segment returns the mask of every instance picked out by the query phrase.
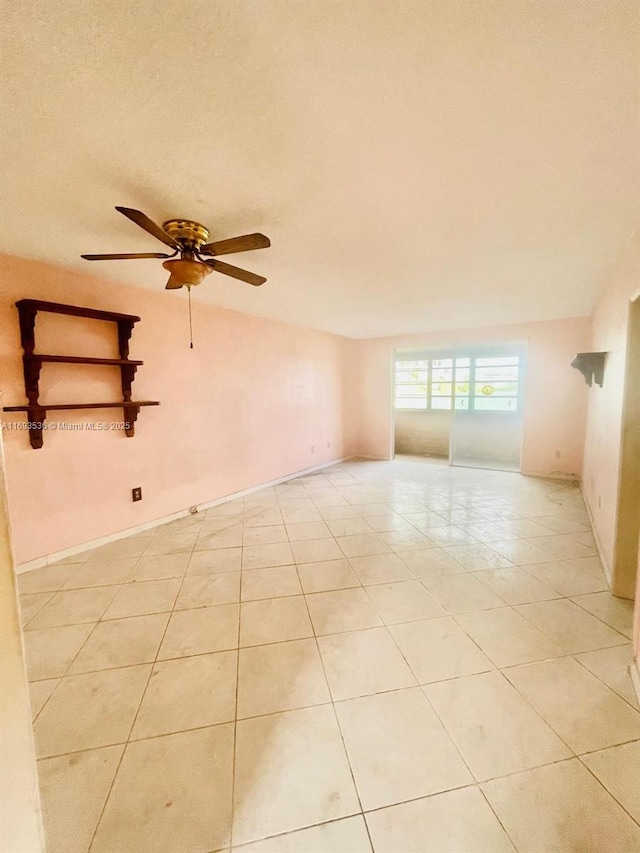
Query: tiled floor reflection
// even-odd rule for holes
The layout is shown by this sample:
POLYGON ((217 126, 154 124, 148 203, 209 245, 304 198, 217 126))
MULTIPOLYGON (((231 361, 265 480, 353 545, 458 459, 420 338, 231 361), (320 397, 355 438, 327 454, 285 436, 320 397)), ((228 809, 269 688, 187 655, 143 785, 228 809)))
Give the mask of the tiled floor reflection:
POLYGON ((391 463, 351 461, 283 484, 19 577, 48 853, 450 853, 544 853, 549 850, 629 853, 640 850, 640 715, 629 675, 632 604, 609 595, 578 488, 568 483, 404 460, 391 463))

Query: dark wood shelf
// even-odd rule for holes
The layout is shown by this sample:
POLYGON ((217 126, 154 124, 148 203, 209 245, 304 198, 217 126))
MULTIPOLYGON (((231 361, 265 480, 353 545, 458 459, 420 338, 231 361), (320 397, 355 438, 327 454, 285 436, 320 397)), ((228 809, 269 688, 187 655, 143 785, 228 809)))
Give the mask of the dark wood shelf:
POLYGON ((571 363, 571 366, 578 370, 583 376, 587 385, 591 387, 594 380, 598 386, 603 387, 604 374, 607 354, 606 352, 589 352, 587 353, 578 353, 575 358, 571 363))
POLYGON ((23 368, 27 405, 2 407, 6 412, 24 412, 28 414, 30 443, 35 450, 43 446, 43 426, 48 411, 82 410, 119 408, 123 409, 126 437, 133 437, 135 429, 135 422, 142 407, 160 405, 157 401, 131 401, 132 387, 137 368, 144 362, 129 359, 129 341, 135 324, 141 319, 137 316, 32 299, 23 299, 15 303, 18 309, 23 357, 23 368), (42 311, 52 313, 112 322, 117 325, 119 358, 105 358, 35 353, 35 329, 37 313, 42 311), (39 402, 39 384, 42 367, 46 363, 76 364, 117 366, 120 370, 123 401, 102 403, 58 404, 45 405, 39 402))
POLYGON ((72 404, 45 404, 18 406, 12 406, 4 407, 3 410, 9 412, 42 412, 58 410, 100 409, 103 408, 138 408, 144 406, 155 406, 161 404, 157 401, 118 401, 120 402, 98 403, 72 404))
POLYGON ((90 365, 106 365, 121 366, 125 365, 140 366, 145 363, 140 360, 135 360, 119 358, 107 358, 87 357, 39 354, 35 353, 28 358, 42 362, 53 363, 83 364, 90 365))
POLYGON ((93 319, 116 322, 125 321, 132 323, 138 322, 141 318, 135 315, 124 314, 106 311, 39 300, 29 299, 18 300, 16 304, 19 309, 34 311, 43 311, 52 313, 69 315, 93 319))

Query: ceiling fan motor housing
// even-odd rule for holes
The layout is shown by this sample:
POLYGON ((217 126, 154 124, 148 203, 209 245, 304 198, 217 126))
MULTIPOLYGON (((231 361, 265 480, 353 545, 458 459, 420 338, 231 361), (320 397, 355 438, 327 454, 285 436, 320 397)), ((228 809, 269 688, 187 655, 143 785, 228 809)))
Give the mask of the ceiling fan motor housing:
POLYGON ((174 219, 164 222, 163 227, 164 231, 184 246, 190 248, 197 248, 207 242, 209 238, 209 231, 206 227, 199 223, 194 221, 183 219, 174 219))

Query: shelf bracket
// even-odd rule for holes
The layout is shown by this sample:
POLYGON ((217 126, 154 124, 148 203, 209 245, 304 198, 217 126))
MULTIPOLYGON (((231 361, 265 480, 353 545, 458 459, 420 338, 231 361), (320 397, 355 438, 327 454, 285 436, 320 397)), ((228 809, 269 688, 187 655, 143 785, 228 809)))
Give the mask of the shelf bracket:
POLYGON ((18 303, 19 319, 21 338, 21 342, 23 349, 25 358, 33 355, 35 347, 35 322, 38 309, 29 303, 25 304, 18 303))
POLYGON ((124 402, 131 402, 132 386, 136 372, 136 365, 120 365, 121 375, 121 382, 123 397, 124 402))
POLYGON ((117 321, 119 351, 121 359, 128 359, 129 355, 129 341, 131 337, 135 320, 123 319, 117 321))
POLYGON ((125 423, 125 434, 129 437, 133 437, 135 433, 135 423, 141 409, 137 406, 124 406, 123 408, 125 423))
POLYGON ((607 352, 592 352, 588 353, 578 353, 570 365, 578 370, 583 376, 587 385, 591 387, 594 381, 599 387, 603 387, 605 363, 607 352))
POLYGON ((25 353, 23 356, 23 370, 26 395, 30 406, 38 406, 39 400, 39 381, 42 365, 42 361, 36 357, 25 353))
POLYGON ((29 434, 31 447, 34 449, 40 449, 43 445, 43 434, 44 424, 46 417, 46 409, 35 408, 28 413, 29 423, 29 434))

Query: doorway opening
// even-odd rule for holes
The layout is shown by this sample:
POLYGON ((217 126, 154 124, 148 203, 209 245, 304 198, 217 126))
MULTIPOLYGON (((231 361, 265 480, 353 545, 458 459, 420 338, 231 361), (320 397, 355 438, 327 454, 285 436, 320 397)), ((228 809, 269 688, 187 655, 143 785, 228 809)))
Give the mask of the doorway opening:
POLYGON ((394 450, 396 455, 419 457, 461 466, 519 472, 521 461, 524 374, 526 361, 526 343, 499 344, 470 345, 438 350, 428 349, 396 350, 394 360, 394 450))

